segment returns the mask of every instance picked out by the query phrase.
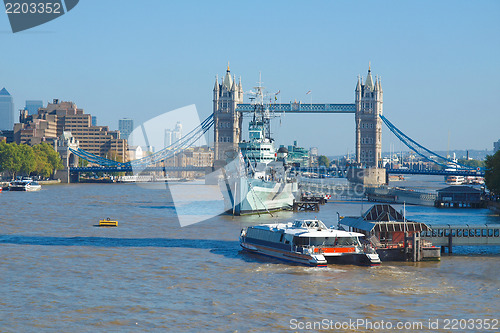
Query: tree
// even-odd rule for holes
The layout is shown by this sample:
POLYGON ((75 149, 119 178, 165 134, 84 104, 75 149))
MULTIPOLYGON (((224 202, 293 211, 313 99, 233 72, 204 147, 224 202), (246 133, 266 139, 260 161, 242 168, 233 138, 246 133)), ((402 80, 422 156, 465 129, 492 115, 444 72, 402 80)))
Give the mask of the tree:
POLYGON ((4 142, 0 142, 0 171, 5 171, 9 173, 12 178, 15 178, 16 174, 20 169, 20 162, 18 158, 16 158, 16 149, 17 145, 13 144, 7 144, 4 142))
POLYGON ((327 168, 329 167, 330 163, 329 159, 325 156, 324 155, 320 155, 318 158, 318 165, 321 166, 323 165, 324 166, 327 168))
POLYGON ((52 171, 52 173, 56 171, 56 170, 60 170, 63 169, 63 166, 59 153, 56 152, 52 146, 46 143, 42 143, 36 146, 39 146, 40 151, 44 152, 47 158, 47 160, 51 167, 52 171))
POLYGON ((56 170, 63 168, 59 155, 51 146, 45 143, 32 147, 28 145, 22 144, 18 145, 14 143, 8 144, 2 142, 0 145, 0 172, 5 171, 9 173, 12 178, 15 178, 17 174, 21 173, 23 175, 39 175, 47 177, 56 170))
POLYGON ((494 155, 490 155, 486 156, 485 165, 486 168, 485 173, 485 184, 490 191, 496 194, 500 194, 500 151, 497 151, 494 155))
POLYGON ((86 167, 89 163, 88 161, 82 158, 81 157, 78 161, 78 166, 81 167, 86 167))
POLYGON ((44 177, 49 177, 53 171, 52 165, 49 162, 47 154, 41 145, 34 145, 33 149, 35 153, 35 168, 34 173, 44 177))
POLYGON ((484 166, 484 161, 476 160, 472 159, 472 160, 463 159, 459 159, 458 162, 459 163, 469 167, 476 168, 480 167, 483 168, 484 166))
POLYGON ((20 169, 19 171, 24 175, 29 175, 33 172, 35 171, 36 159, 36 157, 32 147, 27 145, 22 144, 16 146, 17 152, 16 157, 19 158, 20 164, 20 169))

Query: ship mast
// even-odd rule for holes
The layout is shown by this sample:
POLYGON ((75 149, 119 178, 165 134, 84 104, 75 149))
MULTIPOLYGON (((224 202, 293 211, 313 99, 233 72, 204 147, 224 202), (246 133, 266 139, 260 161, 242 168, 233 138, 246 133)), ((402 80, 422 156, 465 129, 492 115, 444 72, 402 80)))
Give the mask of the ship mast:
POLYGON ((261 72, 259 72, 259 81, 257 82, 257 86, 253 87, 255 91, 250 91, 251 97, 249 98, 254 108, 253 118, 252 122, 254 126, 259 125, 263 126, 264 132, 264 138, 271 140, 270 115, 269 108, 265 105, 264 100, 265 96, 264 89, 263 85, 262 87, 261 72))

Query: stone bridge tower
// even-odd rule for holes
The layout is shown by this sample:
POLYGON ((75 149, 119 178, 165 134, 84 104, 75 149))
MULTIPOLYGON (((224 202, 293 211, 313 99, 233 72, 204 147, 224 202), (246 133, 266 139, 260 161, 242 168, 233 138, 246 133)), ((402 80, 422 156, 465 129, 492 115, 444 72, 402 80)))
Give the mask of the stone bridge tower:
POLYGON ((356 111, 355 115, 356 127, 356 162, 364 167, 382 167, 382 121, 380 117, 383 111, 383 93, 380 78, 372 79, 370 65, 368 71, 365 83, 363 85, 362 78, 358 78, 357 85, 355 91, 355 99, 356 111))
POLYGON ((218 77, 216 79, 213 94, 214 131, 214 154, 215 164, 223 163, 229 158, 234 158, 238 150, 238 143, 240 142, 242 133, 242 117, 240 113, 236 111, 236 105, 243 102, 243 90, 240 77, 239 83, 236 84, 235 77, 231 77, 230 69, 228 65, 225 77, 220 84, 218 77))

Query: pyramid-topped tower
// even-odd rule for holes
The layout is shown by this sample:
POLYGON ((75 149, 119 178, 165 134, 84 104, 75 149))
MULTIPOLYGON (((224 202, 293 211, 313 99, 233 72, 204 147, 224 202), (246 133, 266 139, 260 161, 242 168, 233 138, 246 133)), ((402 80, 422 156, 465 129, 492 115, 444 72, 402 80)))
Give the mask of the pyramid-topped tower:
POLYGON ((355 117, 356 125, 356 162, 365 167, 382 167, 382 121, 380 117, 383 111, 383 94, 380 77, 373 80, 371 72, 371 66, 369 66, 368 73, 364 85, 362 78, 358 78, 358 80, 355 91, 355 97, 356 113, 355 117))
POLYGON ((236 106, 243 102, 243 90, 240 77, 239 83, 236 83, 235 77, 231 77, 230 68, 228 63, 227 71, 221 83, 217 75, 213 92, 214 131, 214 152, 215 160, 224 161, 230 158, 234 158, 238 150, 238 144, 241 139, 242 116, 236 110, 236 106))

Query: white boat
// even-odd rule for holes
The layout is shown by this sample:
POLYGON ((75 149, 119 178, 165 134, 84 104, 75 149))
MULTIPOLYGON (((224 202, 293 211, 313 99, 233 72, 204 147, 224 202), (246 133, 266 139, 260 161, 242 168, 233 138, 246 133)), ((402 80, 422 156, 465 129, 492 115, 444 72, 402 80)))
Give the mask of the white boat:
POLYGON ((269 111, 264 107, 262 87, 256 87, 253 118, 249 123, 249 140, 239 143, 240 154, 238 159, 224 168, 224 177, 220 179, 219 185, 224 198, 225 211, 234 215, 241 215, 280 210, 293 208, 294 195, 298 192, 298 185, 296 179, 290 178, 288 172, 290 168, 281 161, 277 160, 277 151, 274 146, 274 141, 270 137, 270 118, 269 111))
POLYGON ((381 261, 378 255, 370 245, 362 245, 358 237, 364 237, 362 233, 349 232, 326 227, 321 220, 297 220, 291 223, 264 224, 245 228, 241 231, 240 242, 241 247, 245 250, 297 263, 313 266, 325 266, 329 264, 349 264, 369 266, 380 265, 381 261))
POLYGON ((41 189, 41 185, 38 182, 34 181, 30 178, 22 178, 24 179, 20 179, 12 181, 9 185, 9 191, 37 191, 41 189))
POLYGON ((461 185, 465 183, 465 177, 463 176, 448 176, 446 179, 446 184, 451 185, 461 185))

